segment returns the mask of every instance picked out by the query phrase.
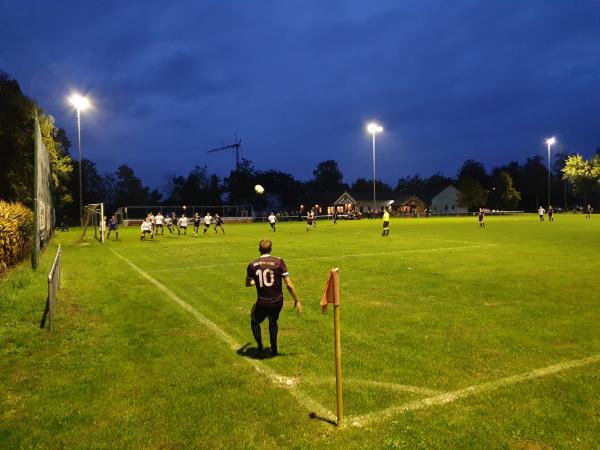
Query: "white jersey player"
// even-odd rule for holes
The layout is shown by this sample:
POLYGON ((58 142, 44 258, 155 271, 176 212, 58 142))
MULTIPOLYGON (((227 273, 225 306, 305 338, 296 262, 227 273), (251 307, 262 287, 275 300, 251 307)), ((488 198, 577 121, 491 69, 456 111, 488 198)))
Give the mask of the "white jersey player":
POLYGON ((276 230, 276 217, 272 211, 271 214, 268 216, 268 220, 270 224, 271 229, 275 232, 276 230))
POLYGON ((204 225, 203 234, 205 235, 211 224, 213 220, 213 218, 210 213, 211 212, 207 212, 203 220, 204 221, 204 225))
POLYGON ((181 214, 183 215, 179 218, 177 225, 178 225, 178 234, 181 234, 181 230, 183 230, 184 234, 187 234, 187 228, 189 221, 185 214, 181 214))
POLYGON ((141 229, 141 235, 140 240, 144 240, 147 234, 148 236, 148 233, 153 241, 152 223, 149 218, 146 218, 142 223, 140 227, 141 229))
POLYGON ((163 233, 164 235, 164 224, 165 220, 164 217, 161 212, 157 212, 159 213, 155 216, 155 228, 157 235, 158 233, 158 229, 160 229, 162 235, 163 233))

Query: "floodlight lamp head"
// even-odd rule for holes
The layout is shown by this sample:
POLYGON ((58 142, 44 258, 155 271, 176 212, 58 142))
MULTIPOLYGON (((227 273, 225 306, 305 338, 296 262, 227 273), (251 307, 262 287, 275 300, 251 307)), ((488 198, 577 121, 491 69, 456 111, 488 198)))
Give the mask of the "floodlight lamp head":
POLYGON ((550 146, 555 144, 556 142, 555 136, 550 138, 546 140, 547 145, 549 145, 550 146))
POLYGON ((383 127, 382 127, 375 123, 369 123, 367 127, 367 131, 372 134, 374 134, 383 131, 383 127))
POLYGON ((77 94, 73 94, 69 99, 70 103, 79 111, 82 111, 86 109, 90 106, 90 104, 89 100, 85 97, 77 94))

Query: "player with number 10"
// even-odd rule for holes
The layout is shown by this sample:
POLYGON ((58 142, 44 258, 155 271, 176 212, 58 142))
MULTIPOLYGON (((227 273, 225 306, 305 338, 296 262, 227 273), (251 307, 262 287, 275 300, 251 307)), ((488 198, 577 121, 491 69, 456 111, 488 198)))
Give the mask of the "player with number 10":
POLYGON ((258 346, 258 350, 262 355, 263 351, 261 324, 268 317, 271 349, 271 355, 275 357, 278 353, 277 337, 278 329, 277 323, 283 304, 282 279, 284 281, 288 291, 295 301, 294 306, 298 313, 302 313, 302 306, 298 298, 296 290, 289 276, 288 271, 283 259, 269 255, 273 244, 268 238, 260 241, 259 246, 260 258, 250 262, 247 268, 246 287, 256 286, 257 294, 257 300, 251 311, 251 329, 258 346))

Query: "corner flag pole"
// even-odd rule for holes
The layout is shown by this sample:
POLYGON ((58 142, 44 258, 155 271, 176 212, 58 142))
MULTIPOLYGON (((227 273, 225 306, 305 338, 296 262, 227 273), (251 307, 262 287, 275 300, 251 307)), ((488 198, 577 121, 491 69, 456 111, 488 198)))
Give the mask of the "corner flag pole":
POLYGON ((328 303, 333 303, 334 311, 334 336, 335 358, 336 380, 336 395, 337 417, 337 428, 344 428, 343 402, 342 391, 342 376, 341 353, 340 315, 339 273, 338 268, 332 268, 330 272, 328 281, 320 303, 322 308, 323 313, 326 313, 328 303))
POLYGON ((342 376, 341 353, 340 321, 339 283, 338 268, 332 270, 332 274, 334 282, 334 335, 335 355, 336 377, 336 394, 337 416, 337 426, 342 429, 344 425, 342 388, 342 376))

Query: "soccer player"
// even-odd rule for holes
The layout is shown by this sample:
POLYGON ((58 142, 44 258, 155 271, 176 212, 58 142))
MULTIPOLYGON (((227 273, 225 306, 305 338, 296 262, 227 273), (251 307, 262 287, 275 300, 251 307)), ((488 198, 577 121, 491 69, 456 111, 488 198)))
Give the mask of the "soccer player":
POLYGON ((66 232, 70 231, 69 230, 68 222, 67 217, 65 214, 61 223, 61 231, 66 232))
POLYGON ((276 217, 272 211, 271 214, 268 216, 268 220, 270 224, 270 226, 274 233, 276 230, 276 217))
POLYGON ((283 304, 282 279, 285 283, 287 290, 294 300, 294 307, 300 315, 302 308, 295 288, 289 276, 286 265, 283 259, 269 255, 272 249, 272 242, 266 238, 259 242, 258 250, 260 254, 259 258, 249 263, 247 267, 246 282, 246 287, 256 286, 257 300, 253 306, 250 314, 252 332, 257 344, 260 355, 264 352, 262 338, 261 323, 268 317, 271 349, 271 356, 276 356, 278 352, 277 336, 278 332, 278 320, 283 304))
POLYGON ((386 237, 389 236, 389 219, 390 217, 388 209, 384 208, 383 217, 383 226, 382 237, 386 237))
POLYGON ((141 227, 141 235, 140 240, 144 240, 147 234, 148 235, 149 234, 152 241, 154 236, 152 230, 152 224, 151 219, 148 217, 142 222, 141 227))
POLYGON ((548 214, 548 218, 550 222, 553 222, 553 213, 554 213, 553 209, 551 205, 550 204, 547 212, 548 214))
POLYGON ((333 225, 336 225, 338 219, 338 215, 337 208, 336 208, 333 213, 333 218, 332 216, 333 221, 333 225))
POLYGON ((153 235, 155 231, 155 217, 153 213, 154 212, 150 212, 147 217, 150 219, 152 230, 153 235))
POLYGON ((178 235, 182 234, 181 233, 181 230, 183 230, 184 234, 187 235, 187 228, 189 221, 189 220, 185 215, 183 212, 177 223, 178 229, 178 235))
POLYGON ((172 212, 170 217, 168 217, 166 221, 167 227, 172 234, 174 233, 173 229, 178 226, 177 225, 178 221, 175 212, 172 212))
POLYGON ((193 223, 194 235, 195 237, 198 233, 199 228, 201 221, 199 214, 200 213, 195 213, 193 219, 193 223))
POLYGON ((588 204, 586 208, 586 219, 591 219, 592 208, 590 204, 588 204))
POLYGON ((160 211, 159 211, 155 217, 155 224, 156 234, 158 234, 158 229, 160 229, 161 233, 161 235, 164 235, 164 221, 165 221, 164 217, 160 211))
POLYGON ((307 219, 306 232, 308 232, 310 226, 311 227, 312 226, 315 230, 316 228, 316 222, 315 215, 313 210, 312 210, 307 213, 307 219))
POLYGON ((115 239, 118 240, 118 223, 116 217, 116 215, 112 215, 111 219, 109 219, 108 224, 108 231, 106 239, 108 240, 110 236, 111 231, 115 231, 115 239))
POLYGON ((214 229, 215 234, 217 234, 218 233, 217 228, 220 228, 222 231, 224 235, 225 233, 223 226, 223 221, 221 217, 218 213, 215 213, 214 220, 215 224, 214 229))
POLYGON ((543 207, 541 206, 540 205, 538 209, 538 213, 540 221, 541 222, 545 221, 544 220, 544 215, 545 211, 543 207))
POLYGON ((478 218, 480 228, 485 228, 486 226, 484 221, 484 217, 485 215, 482 207, 479 209, 478 218))
POLYGON ((204 224, 203 235, 205 235, 210 226, 212 222, 213 218, 210 213, 210 212, 207 211, 205 216, 203 220, 204 220, 204 224))

